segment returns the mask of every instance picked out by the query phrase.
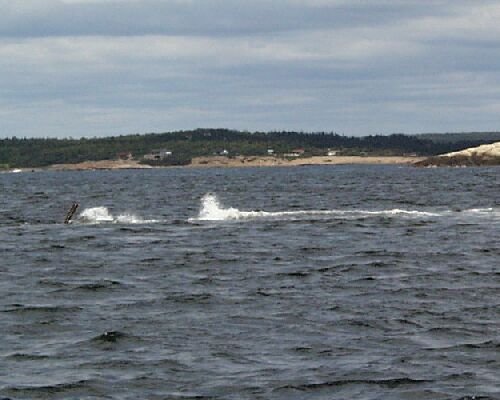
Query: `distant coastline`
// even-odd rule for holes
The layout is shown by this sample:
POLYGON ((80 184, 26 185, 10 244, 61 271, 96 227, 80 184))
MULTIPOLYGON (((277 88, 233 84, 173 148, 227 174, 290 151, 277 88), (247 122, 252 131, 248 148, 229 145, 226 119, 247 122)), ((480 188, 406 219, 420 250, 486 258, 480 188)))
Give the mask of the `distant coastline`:
POLYGON ((332 133, 268 132, 243 132, 224 129, 198 129, 191 131, 183 131, 159 134, 135 135, 94 139, 22 139, 14 138, 0 140, 0 172, 93 170, 139 169, 181 167, 191 168, 222 167, 258 167, 357 164, 395 164, 421 166, 467 166, 500 165, 500 140, 500 131, 484 136, 477 132, 477 139, 473 140, 476 134, 445 134, 434 136, 409 136, 401 134, 386 136, 347 137, 332 133))
POLYGON ((413 158, 400 160, 392 157, 429 157, 500 141, 500 132, 483 133, 479 132, 431 135, 409 135, 399 134, 352 137, 322 132, 250 132, 216 128, 201 128, 193 130, 105 137, 101 138, 10 138, 0 139, 0 171, 20 169, 102 169, 139 168, 170 166, 239 166, 315 164, 341 164, 413 163, 413 158), (213 158, 218 156, 226 157, 221 159, 213 158), (113 162, 108 160, 118 160, 124 162, 113 162))
POLYGON ((39 168, 28 168, 16 169, 16 172, 43 171, 72 171, 105 170, 140 169, 171 168, 204 168, 225 167, 229 168, 250 167, 277 167, 296 166, 319 165, 348 165, 361 164, 380 165, 389 164, 412 165, 423 160, 426 157, 406 156, 322 156, 300 157, 291 159, 272 156, 237 156, 233 157, 217 156, 207 156, 205 157, 196 157, 192 159, 191 163, 184 166, 167 166, 155 167, 143 164, 134 160, 115 160, 87 161, 79 163, 55 164, 50 166, 39 168))
POLYGON ((355 164, 402 164, 411 165, 424 159, 424 157, 408 156, 316 156, 292 158, 293 159, 269 156, 245 156, 229 157, 213 156, 211 157, 195 157, 187 167, 254 167, 293 166, 316 165, 332 165, 355 164))

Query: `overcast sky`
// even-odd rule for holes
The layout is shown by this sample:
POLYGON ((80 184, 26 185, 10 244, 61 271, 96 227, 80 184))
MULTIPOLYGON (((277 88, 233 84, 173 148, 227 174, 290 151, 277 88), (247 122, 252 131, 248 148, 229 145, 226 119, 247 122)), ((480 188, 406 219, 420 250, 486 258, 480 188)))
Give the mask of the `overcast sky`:
POLYGON ((474 0, 130 0, 0 0, 0 137, 63 137, 98 136, 167 131, 203 127, 222 127, 246 130, 283 130, 332 131, 349 135, 432 132, 491 131, 500 129, 500 1, 474 0))

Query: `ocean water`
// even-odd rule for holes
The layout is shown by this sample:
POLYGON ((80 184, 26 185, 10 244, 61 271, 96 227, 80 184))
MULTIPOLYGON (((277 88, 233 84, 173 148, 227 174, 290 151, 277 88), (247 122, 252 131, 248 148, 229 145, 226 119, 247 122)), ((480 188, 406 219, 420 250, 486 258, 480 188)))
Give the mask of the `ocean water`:
POLYGON ((500 176, 498 168, 445 169, 419 169, 397 166, 319 166, 290 168, 176 169, 0 174, 0 399, 29 399, 500 399, 500 176), (81 205, 72 224, 63 226, 64 215, 74 200, 81 205))

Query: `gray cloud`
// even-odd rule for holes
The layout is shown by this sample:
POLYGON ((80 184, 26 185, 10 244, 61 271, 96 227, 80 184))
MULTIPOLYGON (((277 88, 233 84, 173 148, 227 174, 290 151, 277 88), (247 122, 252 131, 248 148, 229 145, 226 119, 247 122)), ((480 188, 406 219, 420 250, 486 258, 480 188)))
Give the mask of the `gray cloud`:
POLYGON ((0 35, 7 37, 69 36, 92 35, 121 36, 146 35, 190 35, 213 36, 260 35, 295 30, 333 28, 374 25, 380 25, 395 20, 403 21, 418 16, 435 15, 443 12, 443 8, 415 1, 384 1, 378 0, 350 2, 341 0, 325 1, 264 0, 242 1, 221 0, 183 1, 144 0, 140 1, 63 1, 59 0, 33 1, 27 4, 8 0, 1 0, 0 5, 3 11, 0 17, 0 35))
POLYGON ((0 0, 0 90, 0 136, 93 136, 214 126, 253 130, 270 129, 324 130, 355 134, 438 131, 496 130, 500 103, 500 49, 498 45, 500 8, 494 1, 402 1, 288 0, 239 2, 218 0, 197 1, 37 0, 18 2, 0 0))

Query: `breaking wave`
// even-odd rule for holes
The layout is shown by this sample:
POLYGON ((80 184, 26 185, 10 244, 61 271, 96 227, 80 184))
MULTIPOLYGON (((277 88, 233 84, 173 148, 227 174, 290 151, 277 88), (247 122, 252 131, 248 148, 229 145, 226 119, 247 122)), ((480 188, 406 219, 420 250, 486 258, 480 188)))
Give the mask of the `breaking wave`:
MULTIPOLYGON (((447 210, 432 211, 408 210, 397 208, 382 210, 339 209, 319 210, 268 211, 256 210, 245 211, 232 207, 224 207, 214 193, 207 193, 202 198, 198 216, 188 219, 189 222, 204 221, 230 221, 256 219, 287 219, 291 220, 310 219, 355 219, 375 217, 418 219, 432 220, 439 217, 476 219, 480 221, 485 219, 490 220, 500 220, 500 210, 496 208, 474 208, 457 211, 447 210)), ((144 224, 166 222, 165 220, 145 219, 131 213, 125 213, 113 215, 107 207, 94 207, 85 209, 75 218, 74 223, 93 224, 144 224)))
POLYGON ((438 217, 443 214, 429 212, 398 209, 382 210, 378 211, 356 210, 308 210, 286 211, 275 212, 261 211, 240 211, 239 209, 230 207, 226 208, 222 206, 215 194, 207 193, 201 200, 201 205, 198 217, 189 219, 192 221, 221 221, 236 220, 258 218, 293 218, 297 219, 305 217, 313 217, 322 218, 335 217, 354 218, 374 216, 398 216, 419 218, 426 217, 438 217))
POLYGON ((126 213, 115 216, 111 214, 109 210, 105 207, 96 207, 83 210, 75 221, 81 223, 95 224, 106 223, 133 224, 140 224, 153 223, 160 222, 157 220, 147 220, 139 217, 133 214, 126 213))

